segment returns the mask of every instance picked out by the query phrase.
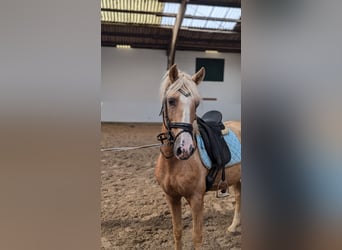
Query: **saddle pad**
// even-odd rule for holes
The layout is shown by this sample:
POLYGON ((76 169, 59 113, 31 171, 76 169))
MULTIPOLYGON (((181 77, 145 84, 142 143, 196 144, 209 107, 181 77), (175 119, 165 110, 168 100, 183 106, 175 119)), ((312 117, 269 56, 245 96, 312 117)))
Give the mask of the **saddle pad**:
MULTIPOLYGON (((228 133, 224 135, 224 139, 231 152, 231 159, 225 166, 225 167, 229 167, 237 163, 241 162, 241 144, 238 138, 232 130, 228 130, 230 131, 228 133)), ((208 154, 205 148, 203 140, 200 134, 197 134, 196 137, 197 142, 197 146, 199 150, 200 157, 203 164, 207 169, 211 169, 212 165, 212 163, 208 154)))

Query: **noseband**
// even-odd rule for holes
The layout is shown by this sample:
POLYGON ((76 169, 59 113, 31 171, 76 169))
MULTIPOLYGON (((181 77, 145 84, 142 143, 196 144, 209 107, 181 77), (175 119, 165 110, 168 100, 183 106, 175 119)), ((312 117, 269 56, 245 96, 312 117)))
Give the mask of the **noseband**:
MULTIPOLYGON (((168 109, 167 98, 165 97, 162 105, 161 110, 159 115, 163 115, 163 123, 165 127, 167 130, 167 132, 160 133, 157 137, 158 141, 159 141, 164 145, 165 143, 163 142, 167 141, 167 145, 173 147, 175 142, 179 135, 186 132, 190 134, 193 139, 193 126, 191 123, 175 122, 171 122, 168 115, 168 109), (176 135, 175 136, 171 129, 181 129, 181 131, 176 135)), ((177 90, 187 97, 191 95, 188 93, 181 89, 177 90)), ((168 159, 173 157, 174 155, 167 156, 163 153, 162 149, 161 152, 164 156, 164 157, 168 159)))

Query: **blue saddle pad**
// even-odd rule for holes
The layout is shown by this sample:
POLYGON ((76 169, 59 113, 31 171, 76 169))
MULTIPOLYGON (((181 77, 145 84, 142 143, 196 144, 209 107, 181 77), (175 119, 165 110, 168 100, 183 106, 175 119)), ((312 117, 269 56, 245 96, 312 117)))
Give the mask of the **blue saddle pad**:
MULTIPOLYGON (((229 167, 233 165, 241 162, 241 144, 238 138, 232 130, 228 130, 230 131, 225 135, 224 134, 224 139, 230 150, 231 154, 231 159, 225 166, 225 167, 229 167)), ((203 164, 207 169, 211 169, 212 165, 212 163, 208 154, 205 148, 203 140, 200 134, 197 134, 196 137, 197 142, 197 146, 199 150, 200 157, 203 164)))

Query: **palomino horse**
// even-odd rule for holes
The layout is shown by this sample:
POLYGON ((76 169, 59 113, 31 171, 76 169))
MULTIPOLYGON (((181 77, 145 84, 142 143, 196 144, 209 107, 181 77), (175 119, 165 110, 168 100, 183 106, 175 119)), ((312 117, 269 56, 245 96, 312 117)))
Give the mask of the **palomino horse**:
MULTIPOLYGON (((168 142, 161 147, 161 152, 157 161, 155 172, 156 179, 164 191, 172 215, 173 233, 175 244, 175 249, 178 250, 182 248, 181 238, 182 234, 181 209, 181 197, 185 197, 191 208, 193 225, 192 236, 195 249, 201 249, 202 243, 203 213, 203 202, 206 191, 206 175, 209 173, 202 163, 198 151, 196 147, 195 134, 199 133, 196 120, 196 109, 200 101, 200 97, 197 86, 204 78, 205 71, 203 67, 195 74, 192 77, 185 73, 178 70, 174 64, 166 74, 161 86, 161 96, 163 103, 162 113, 163 119, 162 133, 168 136, 168 142)), ((232 223, 228 228, 228 232, 235 232, 237 227, 240 223, 240 215, 241 173, 241 166, 240 163, 225 169, 225 182, 223 186, 219 186, 220 174, 218 174, 211 191, 220 189, 224 189, 232 185, 234 189, 235 197, 235 209, 232 223)), ((241 125, 239 121, 224 122, 238 137, 241 142, 241 125)))

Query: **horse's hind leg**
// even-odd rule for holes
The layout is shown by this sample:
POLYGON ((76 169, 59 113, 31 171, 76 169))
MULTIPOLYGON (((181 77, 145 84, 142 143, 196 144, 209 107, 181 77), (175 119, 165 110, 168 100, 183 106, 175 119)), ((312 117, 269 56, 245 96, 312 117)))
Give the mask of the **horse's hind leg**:
POLYGON ((167 201, 169 205, 171 212, 172 216, 173 232, 174 239, 175 243, 175 250, 181 250, 182 248, 182 244, 181 239, 182 235, 181 206, 181 197, 172 197, 166 194, 167 201))
POLYGON ((195 250, 197 250, 201 249, 202 245, 202 240, 203 240, 202 236, 203 224, 203 195, 198 194, 196 195, 195 195, 189 199, 187 199, 190 205, 192 213, 193 228, 192 235, 195 250))
POLYGON ((240 217, 241 199, 241 181, 239 181, 239 182, 233 185, 235 197, 235 204, 234 215, 232 223, 228 228, 228 231, 233 233, 234 231, 235 233, 237 228, 240 224, 240 217))

